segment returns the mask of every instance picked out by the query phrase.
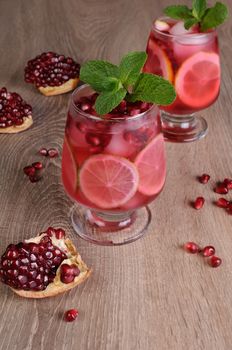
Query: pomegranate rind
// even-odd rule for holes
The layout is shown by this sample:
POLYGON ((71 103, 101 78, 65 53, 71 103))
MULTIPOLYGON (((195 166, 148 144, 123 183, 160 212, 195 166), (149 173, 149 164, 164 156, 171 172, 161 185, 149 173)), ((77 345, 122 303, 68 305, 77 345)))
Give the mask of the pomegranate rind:
POLYGON ((219 93, 220 85, 220 63, 218 54, 214 53, 205 52, 201 51, 188 58, 180 67, 176 75, 175 82, 175 89, 180 100, 185 104, 192 107, 197 108, 204 108, 210 105, 217 97, 219 93))
POLYGON ((135 164, 138 170, 139 174, 139 179, 138 191, 145 195, 149 195, 147 196, 158 194, 162 189, 165 183, 166 169, 165 154, 163 134, 158 134, 137 156, 135 160, 135 164))
POLYGON ((74 78, 76 79, 70 79, 66 82, 59 86, 54 86, 40 87, 38 88, 41 93, 46 96, 53 96, 63 94, 71 91, 75 89, 77 86, 79 82, 79 78, 74 78))
POLYGON ((62 264, 59 267, 56 273, 56 276, 53 282, 49 284, 45 290, 41 291, 32 291, 18 290, 10 287, 16 294, 22 297, 38 299, 56 296, 72 289, 86 280, 90 275, 93 270, 89 269, 82 259, 80 255, 77 251, 76 248, 70 239, 66 238, 64 241, 68 252, 70 256, 68 259, 63 260, 62 264), (71 265, 76 265, 80 271, 80 274, 76 277, 75 277, 74 281, 68 284, 62 283, 60 279, 60 268, 63 263, 71 265))
POLYGON ((87 199, 100 208, 107 209, 116 208, 124 204, 133 197, 137 190, 139 181, 139 177, 138 172, 134 164, 125 158, 117 156, 100 154, 88 158, 83 165, 79 173, 79 184, 81 190, 87 199))
POLYGON ((18 133, 26 130, 31 127, 32 123, 33 125, 33 120, 31 115, 30 115, 26 117, 23 117, 23 124, 19 125, 13 125, 9 127, 4 128, 0 128, 0 133, 10 133, 8 134, 14 133, 18 133))
POLYGON ((173 82, 174 78, 174 74, 171 61, 168 57, 168 56, 164 50, 153 41, 155 40, 150 39, 147 48, 148 56, 144 69, 145 72, 150 72, 154 74, 157 74, 156 68, 157 64, 154 64, 155 60, 158 59, 160 68, 162 72, 162 77, 163 77, 168 80, 168 81, 173 82), (150 67, 153 67, 152 72, 150 68, 150 67))

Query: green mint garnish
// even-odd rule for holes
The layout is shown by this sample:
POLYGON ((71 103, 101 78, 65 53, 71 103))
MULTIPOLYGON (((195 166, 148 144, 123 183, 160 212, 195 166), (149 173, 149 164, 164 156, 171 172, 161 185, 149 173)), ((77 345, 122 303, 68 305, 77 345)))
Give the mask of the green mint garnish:
POLYGON ((137 101, 141 101, 165 105, 167 105, 173 102, 176 96, 174 88, 171 83, 161 77, 152 74, 140 73, 147 59, 147 54, 144 52, 131 52, 123 57, 118 67, 117 66, 105 61, 95 60, 89 61, 82 66, 80 72, 80 79, 84 82, 89 84, 93 89, 99 93, 95 103, 96 112, 101 115, 107 114, 120 104, 123 99, 133 102, 137 101))
POLYGON ((179 5, 169 6, 164 9, 164 13, 171 18, 182 20, 184 21, 184 25, 187 30, 196 24, 200 26, 201 31, 206 31, 209 29, 215 28, 221 24, 227 19, 228 15, 228 11, 226 5, 220 2, 218 2, 212 7, 207 8, 206 0, 192 0, 192 9, 191 9, 184 5, 179 5))

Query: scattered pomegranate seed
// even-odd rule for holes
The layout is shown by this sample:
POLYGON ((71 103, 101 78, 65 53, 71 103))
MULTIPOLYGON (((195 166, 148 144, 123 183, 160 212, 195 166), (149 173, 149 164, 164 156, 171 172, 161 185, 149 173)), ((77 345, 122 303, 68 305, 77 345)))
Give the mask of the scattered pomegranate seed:
POLYGON ((40 162, 35 162, 31 164, 33 165, 32 166, 37 170, 41 170, 43 168, 43 164, 40 162))
POLYGON ((204 204, 205 200, 203 197, 197 197, 194 203, 194 208, 198 210, 202 208, 204 204))
POLYGON ((77 317, 79 313, 77 309, 71 309, 67 311, 66 312, 64 318, 67 322, 71 322, 75 320, 77 317))
POLYGON ((218 207, 224 208, 228 208, 228 206, 230 203, 229 201, 223 198, 220 198, 215 202, 218 207))
POLYGON ((221 194, 227 194, 228 192, 228 188, 223 184, 221 184, 217 186, 214 190, 216 193, 221 194))
POLYGON ((225 179, 224 179, 223 183, 228 190, 231 190, 232 188, 232 180, 227 178, 225 179))
POLYGON ((24 173, 28 176, 34 176, 36 169, 32 166, 27 166, 23 168, 24 173))
POLYGON ((215 253, 215 248, 212 246, 207 246, 205 247, 201 250, 201 254, 205 257, 209 257, 214 255, 215 253))
POLYGON ((58 150, 54 148, 52 148, 48 150, 48 154, 50 158, 53 158, 58 156, 58 150))
POLYGON ((194 254, 198 253, 200 249, 199 250, 199 246, 196 243, 192 242, 188 242, 184 244, 184 249, 188 252, 192 254, 194 254))
POLYGON ((221 258, 220 258, 216 256, 212 256, 209 260, 209 262, 210 266, 215 268, 221 265, 222 261, 221 258))
POLYGON ((227 213, 230 215, 232 215, 232 203, 229 203, 226 209, 227 209, 227 213))
POLYGON ((46 148, 42 148, 39 150, 39 154, 43 156, 48 156, 48 150, 46 148))
POLYGON ((203 184, 209 183, 208 182, 210 178, 210 175, 206 174, 202 174, 199 178, 199 181, 203 184))

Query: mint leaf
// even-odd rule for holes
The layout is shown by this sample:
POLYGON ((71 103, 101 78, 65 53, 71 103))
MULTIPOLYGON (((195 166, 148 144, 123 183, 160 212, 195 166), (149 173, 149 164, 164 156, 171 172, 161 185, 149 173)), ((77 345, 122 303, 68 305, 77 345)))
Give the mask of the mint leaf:
POLYGON ((163 78, 153 74, 147 73, 142 73, 139 77, 138 81, 137 81, 132 94, 126 98, 133 103, 138 100, 148 102, 154 103, 160 105, 166 105, 171 104, 174 100, 176 96, 174 88, 168 81, 163 78))
POLYGON ((195 18, 191 18, 184 21, 184 26, 186 30, 190 29, 192 26, 198 23, 198 20, 195 18))
POLYGON ((140 73, 145 63, 147 58, 147 54, 144 52, 130 52, 130 53, 124 56, 121 61, 119 67, 119 76, 122 83, 127 86, 134 85, 139 76, 140 73))
POLYGON ((201 22, 201 30, 204 31, 208 30, 209 29, 214 28, 224 22, 228 16, 228 12, 227 7, 223 4, 219 2, 217 2, 213 8, 207 9, 207 12, 203 18, 201 22))
POLYGON ((199 23, 201 19, 205 13, 206 9, 206 0, 193 0, 192 5, 193 9, 192 11, 192 15, 196 18, 199 23))
POLYGON ((91 60, 93 61, 89 61, 83 65, 80 70, 80 79, 86 83, 88 83, 94 89, 98 92, 105 91, 114 90, 118 88, 119 82, 119 70, 117 66, 105 61, 95 60, 91 60))
POLYGON ((97 113, 101 115, 107 114, 108 113, 118 106, 121 101, 123 100, 127 93, 127 90, 124 88, 120 88, 120 89, 116 91, 102 92, 97 98, 95 104, 95 108, 97 113))
POLYGON ((171 18, 176 19, 184 20, 187 19, 191 18, 192 16, 191 10, 186 6, 184 5, 175 5, 173 6, 169 6, 164 9, 164 13, 171 18))

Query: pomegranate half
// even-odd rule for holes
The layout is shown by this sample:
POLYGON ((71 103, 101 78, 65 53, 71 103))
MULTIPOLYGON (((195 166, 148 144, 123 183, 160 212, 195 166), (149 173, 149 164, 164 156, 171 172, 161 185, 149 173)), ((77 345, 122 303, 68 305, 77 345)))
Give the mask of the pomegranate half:
POLYGON ((7 285, 17 294, 23 297, 32 298, 42 298, 54 296, 67 291, 73 288, 84 281, 90 275, 91 271, 82 260, 71 240, 65 237, 65 230, 58 228, 49 227, 46 231, 35 237, 16 244, 10 244, 1 258, 0 267, 0 280, 7 285))
POLYGON ((52 52, 45 52, 31 60, 29 60, 25 68, 25 82, 34 84, 38 88, 41 93, 47 96, 59 95, 70 91, 76 88, 79 81, 79 77, 80 65, 71 58, 52 52))

